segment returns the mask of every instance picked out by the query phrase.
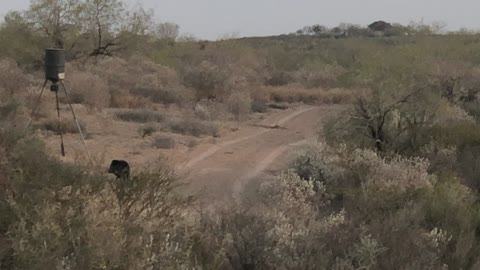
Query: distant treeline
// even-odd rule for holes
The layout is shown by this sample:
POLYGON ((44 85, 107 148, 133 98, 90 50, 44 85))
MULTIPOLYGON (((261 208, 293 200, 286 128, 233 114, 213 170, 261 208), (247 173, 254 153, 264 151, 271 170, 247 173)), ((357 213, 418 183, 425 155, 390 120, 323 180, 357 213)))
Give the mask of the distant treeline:
MULTIPOLYGON (((396 23, 391 23, 381 20, 372 23, 367 26, 363 26, 349 23, 342 23, 335 27, 330 28, 319 24, 308 26, 298 30, 291 35, 310 35, 328 38, 364 37, 377 37, 381 36, 390 37, 416 35, 420 34, 423 35, 430 35, 446 33, 444 23, 434 23, 429 25, 422 22, 416 23, 413 22, 408 25, 404 25, 396 23)), ((462 29, 457 32, 465 33, 469 31, 465 29, 462 29)))

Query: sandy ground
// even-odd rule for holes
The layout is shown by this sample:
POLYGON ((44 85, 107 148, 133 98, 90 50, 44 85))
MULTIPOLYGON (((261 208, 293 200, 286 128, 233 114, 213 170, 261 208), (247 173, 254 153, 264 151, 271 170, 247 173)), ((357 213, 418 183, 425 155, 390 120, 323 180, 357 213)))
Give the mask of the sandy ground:
MULTIPOLYGON (((88 149, 101 170, 106 170, 111 159, 123 159, 129 162, 133 171, 147 167, 161 155, 175 166, 180 178, 188 183, 192 192, 216 197, 221 196, 229 198, 253 179, 270 177, 285 168, 294 151, 303 145, 316 140, 323 121, 328 117, 337 113, 341 110, 341 106, 333 105, 315 106, 297 105, 285 110, 273 110, 266 114, 254 116, 252 120, 242 123, 226 124, 222 130, 220 138, 197 138, 168 134, 176 140, 176 148, 168 150, 163 150, 152 147, 152 138, 142 139, 137 132, 139 124, 113 120, 113 112, 108 112, 89 114, 83 111, 81 107, 76 108, 80 119, 86 123, 89 136, 87 143, 88 149), (188 146, 192 140, 197 141, 194 147, 188 146), (234 130, 231 125, 236 125, 234 130)), ((67 155, 64 159, 59 156, 59 140, 58 136, 44 134, 44 138, 50 151, 57 156, 67 162, 77 162, 86 161, 85 148, 78 134, 70 134, 65 136, 65 143, 67 155)))

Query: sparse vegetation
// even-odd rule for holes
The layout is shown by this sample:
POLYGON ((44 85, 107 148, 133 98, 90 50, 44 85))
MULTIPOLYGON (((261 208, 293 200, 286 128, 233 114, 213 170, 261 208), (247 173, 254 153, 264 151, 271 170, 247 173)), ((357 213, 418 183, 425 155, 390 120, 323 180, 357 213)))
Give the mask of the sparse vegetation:
POLYGON ((207 106, 200 104, 196 104, 194 110, 195 116, 202 120, 210 120, 212 117, 209 109, 207 106))
POLYGON ((110 101, 111 99, 109 91, 108 86, 101 78, 96 75, 86 72, 76 71, 72 71, 72 73, 69 77, 65 84, 68 89, 68 91, 72 93, 72 103, 84 104, 90 109, 98 109, 96 110, 107 108, 110 106, 110 101))
POLYGON ((234 116, 237 121, 245 119, 247 115, 249 115, 251 111, 252 107, 252 100, 248 93, 234 93, 229 96, 227 102, 230 111, 234 116))
MULTIPOLYGON (((71 120, 62 119, 60 122, 56 119, 49 119, 42 124, 43 129, 54 132, 56 134, 60 134, 61 131, 64 134, 69 133, 74 134, 79 133, 78 127, 77 126, 74 120, 70 119, 71 120)), ((79 121, 80 127, 84 135, 87 135, 87 130, 86 126, 83 122, 79 121)))
POLYGON ((141 137, 144 138, 148 136, 150 136, 157 131, 156 127, 152 125, 147 125, 139 127, 138 132, 141 137))
POLYGON ((225 87, 227 76, 224 71, 218 66, 207 61, 203 61, 199 65, 194 67, 188 66, 184 72, 184 76, 183 80, 188 87, 191 87, 197 90, 197 99, 208 98, 214 98, 223 94, 223 91, 226 91, 225 87))
POLYGON ((162 122, 166 119, 165 115, 158 112, 151 111, 145 110, 133 110, 135 111, 131 111, 117 112, 115 115, 116 118, 123 121, 130 122, 142 123, 157 122, 162 122))
POLYGON ((285 102, 288 103, 295 103, 318 104, 348 104, 352 102, 354 98, 354 92, 344 89, 332 89, 328 90, 322 89, 305 89, 291 85, 293 86, 273 87, 265 87, 260 90, 268 97, 268 100, 281 103, 285 102))
POLYGON ((213 123, 204 121, 200 121, 190 118, 185 119, 169 119, 169 122, 167 124, 168 131, 175 133, 186 135, 190 135, 193 136, 198 137, 203 135, 214 136, 214 137, 218 135, 218 127, 213 123))
POLYGON ((252 101, 251 107, 251 111, 257 113, 264 113, 268 111, 268 107, 266 103, 261 101, 252 101))
POLYGON ((14 59, 2 59, 0 62, 0 86, 2 94, 1 99, 6 98, 14 96, 19 94, 17 92, 27 88, 33 79, 31 76, 27 76, 21 69, 15 61, 14 59))
POLYGON ((154 138, 152 145, 153 146, 158 149, 171 149, 175 148, 175 139, 169 137, 159 136, 154 138))

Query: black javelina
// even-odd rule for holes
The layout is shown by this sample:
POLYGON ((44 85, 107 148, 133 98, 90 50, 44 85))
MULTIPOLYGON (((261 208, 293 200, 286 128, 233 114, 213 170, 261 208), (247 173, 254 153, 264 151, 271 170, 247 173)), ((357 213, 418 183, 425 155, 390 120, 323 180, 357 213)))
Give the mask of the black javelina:
POLYGON ((112 160, 108 173, 114 174, 117 178, 118 179, 126 180, 127 179, 130 177, 130 168, 129 163, 123 160, 112 160))

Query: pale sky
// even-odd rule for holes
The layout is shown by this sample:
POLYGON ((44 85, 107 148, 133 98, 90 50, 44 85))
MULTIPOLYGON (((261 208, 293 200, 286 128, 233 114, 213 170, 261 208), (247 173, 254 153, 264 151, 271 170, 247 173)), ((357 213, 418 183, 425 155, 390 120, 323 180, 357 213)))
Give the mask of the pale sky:
MULTIPOLYGON (((423 19, 425 23, 438 22, 445 22, 449 30, 457 30, 463 27, 476 30, 480 29, 480 0, 334 0, 330 1, 322 0, 163 0, 125 0, 131 4, 140 3, 145 7, 155 9, 156 21, 170 21, 180 25, 182 33, 188 33, 203 39, 216 39, 226 34, 237 33, 241 36, 259 36, 283 34, 293 32, 307 25, 320 24, 328 26, 335 26, 342 22, 366 25, 378 19, 406 24, 412 21, 419 21, 423 19)), ((27 9, 30 0, 0 0, 0 15, 4 15, 9 10, 27 9)))

